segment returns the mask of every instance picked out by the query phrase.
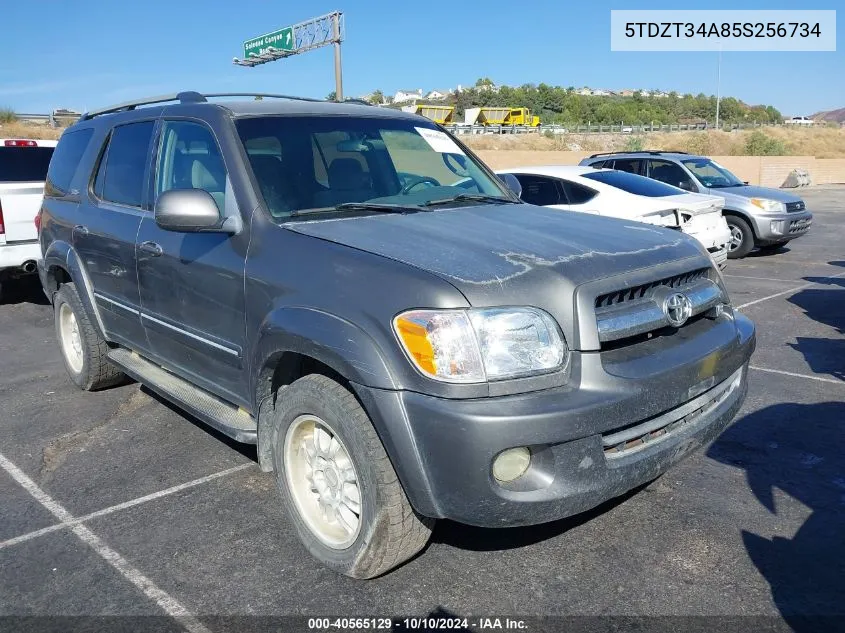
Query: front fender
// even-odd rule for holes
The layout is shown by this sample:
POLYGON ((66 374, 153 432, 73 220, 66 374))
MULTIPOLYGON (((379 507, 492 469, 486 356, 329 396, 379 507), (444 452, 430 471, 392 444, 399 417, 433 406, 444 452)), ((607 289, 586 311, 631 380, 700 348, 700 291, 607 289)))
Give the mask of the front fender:
MULTIPOLYGON (((328 313, 304 307, 284 307, 276 310, 267 316, 260 327, 253 354, 251 381, 252 393, 257 395, 261 372, 274 357, 286 352, 298 353, 318 360, 352 382, 383 389, 396 389, 396 382, 376 342, 362 329, 349 321, 328 313)), ((255 402, 256 410, 259 403, 255 402)))
POLYGON ((108 340, 105 333, 105 329, 94 297, 92 284, 80 257, 71 245, 66 242, 57 240, 50 244, 44 254, 43 259, 39 262, 41 282, 45 292, 52 301, 52 296, 58 289, 60 283, 58 270, 62 270, 66 272, 76 286, 80 299, 89 318, 105 341, 108 340))

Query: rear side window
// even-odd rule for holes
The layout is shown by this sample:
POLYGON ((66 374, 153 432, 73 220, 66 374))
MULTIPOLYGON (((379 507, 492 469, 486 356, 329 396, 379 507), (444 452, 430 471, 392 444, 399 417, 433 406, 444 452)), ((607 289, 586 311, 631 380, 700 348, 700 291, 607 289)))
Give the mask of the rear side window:
POLYGON ((66 133, 62 136, 54 153, 49 167, 45 189, 45 195, 52 196, 59 196, 67 194, 70 189, 73 177, 84 153, 88 146, 93 135, 93 129, 89 128, 66 133))
POLYGON ((95 183, 95 193, 104 200, 128 206, 140 207, 142 203, 146 168, 148 163, 149 150, 154 128, 154 121, 145 121, 118 126, 114 129, 99 167, 95 183))
POLYGON ((586 203, 594 197, 597 192, 589 188, 562 179, 561 184, 564 190, 565 195, 570 205, 578 205, 586 203))
POLYGON ((551 178, 520 174, 514 174, 522 186, 522 190, 521 197, 523 201, 533 205, 542 206, 565 204, 566 201, 561 199, 561 192, 557 179, 551 178))
POLYGON ((651 197, 663 197, 684 194, 683 190, 646 177, 619 171, 608 170, 582 174, 583 178, 597 181, 636 195, 651 197))
POLYGON ((0 182, 41 182, 45 181, 50 161, 54 148, 50 147, 7 147, 0 145, 0 182))
MULTIPOLYGON (((642 159, 615 159, 613 167, 614 169, 634 174, 639 174, 641 170, 642 159)), ((608 166, 606 162, 604 166, 608 166)))

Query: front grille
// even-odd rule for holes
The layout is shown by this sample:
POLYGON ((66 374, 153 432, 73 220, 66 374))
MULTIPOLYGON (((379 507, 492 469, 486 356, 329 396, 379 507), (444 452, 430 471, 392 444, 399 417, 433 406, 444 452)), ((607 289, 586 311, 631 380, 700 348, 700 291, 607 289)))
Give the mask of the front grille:
POLYGON ((607 458, 620 457, 658 440, 665 439, 683 427, 695 422, 703 416, 726 401, 741 384, 743 368, 740 368, 724 381, 703 394, 672 410, 626 427, 602 434, 604 453, 607 458))
POLYGON ((603 294, 597 297, 595 303, 596 308, 601 308, 639 299, 649 297, 655 288, 663 286, 671 288, 677 288, 689 285, 698 280, 708 276, 710 268, 700 268, 692 271, 640 285, 603 294))
POLYGON ((792 202, 786 203, 786 211, 790 213, 795 212, 803 211, 805 208, 805 204, 802 200, 797 202, 792 202))
POLYGON ((789 233, 792 234, 800 233, 806 231, 810 227, 811 221, 806 219, 801 219, 799 220, 794 220, 790 221, 789 226, 789 233))

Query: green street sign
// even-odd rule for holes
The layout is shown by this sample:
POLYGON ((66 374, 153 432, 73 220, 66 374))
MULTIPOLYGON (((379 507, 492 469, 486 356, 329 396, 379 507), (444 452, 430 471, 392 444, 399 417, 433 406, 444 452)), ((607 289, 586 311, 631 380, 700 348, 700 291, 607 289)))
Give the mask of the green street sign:
POLYGON ((248 40, 243 43, 244 51, 244 58, 248 59, 251 54, 258 55, 266 52, 268 48, 272 47, 278 50, 289 51, 294 50, 295 46, 292 27, 286 27, 276 31, 254 38, 248 40))

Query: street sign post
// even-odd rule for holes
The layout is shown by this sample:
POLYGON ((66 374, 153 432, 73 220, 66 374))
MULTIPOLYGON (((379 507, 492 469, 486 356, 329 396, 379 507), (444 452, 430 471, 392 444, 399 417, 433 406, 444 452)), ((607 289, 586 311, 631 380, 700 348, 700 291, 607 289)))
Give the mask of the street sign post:
POLYGON ((336 11, 331 13, 268 33, 243 42, 244 59, 234 58, 233 63, 241 66, 252 67, 333 44, 336 87, 336 99, 343 101, 341 58, 340 44, 344 38, 344 24, 342 12, 336 11))
POLYGON ((248 58, 252 55, 260 55, 266 52, 271 48, 284 51, 294 51, 295 45, 292 27, 286 27, 276 31, 254 38, 247 40, 243 43, 244 57, 248 58))

